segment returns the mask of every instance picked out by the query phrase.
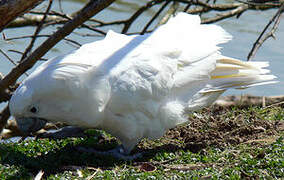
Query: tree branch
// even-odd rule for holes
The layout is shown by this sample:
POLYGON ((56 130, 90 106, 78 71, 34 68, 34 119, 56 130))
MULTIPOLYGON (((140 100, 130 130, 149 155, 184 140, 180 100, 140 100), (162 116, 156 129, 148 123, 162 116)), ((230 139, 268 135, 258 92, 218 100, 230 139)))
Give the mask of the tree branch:
POLYGON ((277 29, 278 26, 280 22, 280 18, 282 13, 283 13, 284 7, 284 2, 272 18, 265 27, 261 33, 258 38, 253 45, 252 49, 251 50, 248 55, 247 60, 248 61, 250 61, 255 55, 257 51, 266 40, 271 37, 274 37, 274 34, 277 29), (275 22, 270 32, 266 33, 264 37, 264 34, 269 27, 273 22, 275 22))
POLYGON ((42 2, 44 0, 4 0, 0 0, 0 32, 12 21, 18 16, 22 14, 31 9, 42 2))
MULTIPOLYGON (((13 28, 29 26, 34 26, 38 25, 41 21, 44 15, 43 15, 26 14, 19 17, 17 18, 9 24, 6 28, 13 28)), ((69 21, 68 20, 68 19, 58 16, 54 15, 48 15, 45 20, 45 23, 52 24, 50 23, 57 24, 64 24, 69 21)))
POLYGON ((25 58, 26 58, 27 55, 32 49, 36 40, 36 36, 39 34, 42 29, 42 27, 47 16, 48 11, 49 12, 52 5, 53 0, 49 0, 49 3, 45 13, 42 19, 38 25, 34 33, 33 38, 32 38, 30 43, 26 49, 22 56, 21 61, 25 58))
POLYGON ((143 6, 136 11, 129 19, 125 21, 124 26, 125 24, 124 28, 123 28, 121 33, 126 34, 133 22, 144 12, 148 9, 155 5, 159 4, 165 1, 161 0, 153 0, 149 2, 144 6, 143 6))
POLYGON ((2 92, 6 89, 11 85, 15 83, 18 78, 25 72, 29 69, 44 55, 56 44, 61 40, 68 35, 76 28, 81 25, 90 18, 108 6, 116 0, 93 0, 88 3, 77 15, 73 20, 71 20, 67 23, 39 46, 39 47, 26 58, 16 67, 11 70, 4 78, 4 79, 0 81, 0 92, 2 92))
POLYGON ((171 1, 166 1, 162 6, 157 12, 145 26, 141 32, 140 34, 142 35, 145 34, 145 33, 149 27, 160 14, 167 6, 171 1))
POLYGON ((212 23, 225 19, 229 17, 232 17, 240 14, 247 10, 249 7, 250 6, 243 4, 245 5, 242 5, 228 12, 222 13, 223 14, 218 14, 218 15, 212 18, 208 18, 203 20, 202 21, 203 24, 207 24, 212 23))

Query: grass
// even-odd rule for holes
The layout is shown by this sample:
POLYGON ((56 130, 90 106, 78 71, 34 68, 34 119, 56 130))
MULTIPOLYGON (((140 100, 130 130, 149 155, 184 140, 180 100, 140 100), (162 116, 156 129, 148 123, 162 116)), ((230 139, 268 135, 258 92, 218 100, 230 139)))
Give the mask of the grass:
POLYGON ((138 152, 141 151, 146 152, 143 158, 128 162, 117 160, 111 157, 103 157, 88 153, 81 153, 76 150, 76 146, 93 147, 100 149, 109 149, 117 146, 117 141, 112 137, 100 131, 89 130, 88 134, 95 135, 88 138, 70 138, 62 140, 51 140, 45 139, 33 140, 29 140, 19 143, 8 142, 0 144, 0 179, 32 179, 42 170, 44 179, 186 179, 284 179, 284 162, 283 125, 284 113, 283 108, 279 107, 264 108, 252 107, 243 109, 237 108, 225 109, 218 107, 209 109, 205 109, 190 116, 190 125, 183 125, 171 130, 162 138, 154 141, 144 140, 140 143, 134 151, 138 152))

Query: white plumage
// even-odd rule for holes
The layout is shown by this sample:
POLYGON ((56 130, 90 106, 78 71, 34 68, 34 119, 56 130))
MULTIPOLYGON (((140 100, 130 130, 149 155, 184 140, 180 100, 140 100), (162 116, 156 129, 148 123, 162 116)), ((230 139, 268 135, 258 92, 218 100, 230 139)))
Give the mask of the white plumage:
POLYGON ((166 24, 161 26, 155 31, 146 35, 128 36, 109 31, 105 39, 84 45, 79 49, 68 54, 50 60, 38 67, 17 89, 10 102, 10 112, 15 116, 20 128, 25 132, 35 131, 43 126, 42 121, 47 120, 53 122, 59 121, 72 125, 89 128, 100 128, 109 132, 120 140, 127 154, 143 138, 155 139, 163 135, 165 131, 187 121, 187 114, 202 107, 210 105, 228 88, 244 88, 260 84, 271 83, 275 76, 266 74, 270 71, 262 68, 269 66, 267 62, 244 62, 221 55, 218 44, 227 42, 232 37, 220 27, 215 25, 200 25, 200 17, 183 13, 179 13, 166 24))

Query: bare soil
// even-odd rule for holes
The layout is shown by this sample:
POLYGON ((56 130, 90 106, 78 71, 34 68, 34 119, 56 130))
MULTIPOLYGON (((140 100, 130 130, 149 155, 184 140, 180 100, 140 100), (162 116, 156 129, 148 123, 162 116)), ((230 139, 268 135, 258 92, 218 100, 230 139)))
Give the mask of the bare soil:
POLYGON ((245 109, 245 111, 239 110, 233 110, 230 108, 226 108, 219 106, 214 106, 194 114, 189 118, 189 124, 180 126, 170 130, 165 136, 166 139, 176 139, 180 142, 184 143, 184 148, 189 150, 193 152, 197 152, 209 146, 214 146, 218 147, 222 149, 229 145, 234 145, 242 143, 252 143, 256 144, 258 143, 271 141, 275 140, 277 135, 279 135, 279 132, 284 131, 284 123, 283 119, 278 121, 273 120, 269 120, 269 118, 265 118, 265 115, 262 116, 259 112, 254 112, 254 110, 245 109))

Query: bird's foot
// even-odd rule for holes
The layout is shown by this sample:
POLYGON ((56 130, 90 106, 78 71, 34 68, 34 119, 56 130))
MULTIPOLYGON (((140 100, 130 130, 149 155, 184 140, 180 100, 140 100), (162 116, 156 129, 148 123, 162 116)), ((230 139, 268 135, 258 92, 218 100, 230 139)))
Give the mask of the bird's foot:
POLYGON ((77 147, 77 150, 83 152, 94 153, 98 155, 107 156, 111 156, 117 159, 128 161, 131 161, 136 159, 139 158, 143 157, 143 154, 141 153, 136 153, 132 155, 125 153, 124 148, 121 146, 117 146, 117 147, 111 150, 105 151, 101 151, 93 149, 94 148, 77 147))
POLYGON ((60 129, 56 130, 54 130, 49 132, 45 132, 38 135, 37 136, 36 138, 44 138, 57 139, 61 139, 69 137, 86 137, 86 134, 85 134, 83 129, 76 127, 71 126, 67 126, 60 129))

